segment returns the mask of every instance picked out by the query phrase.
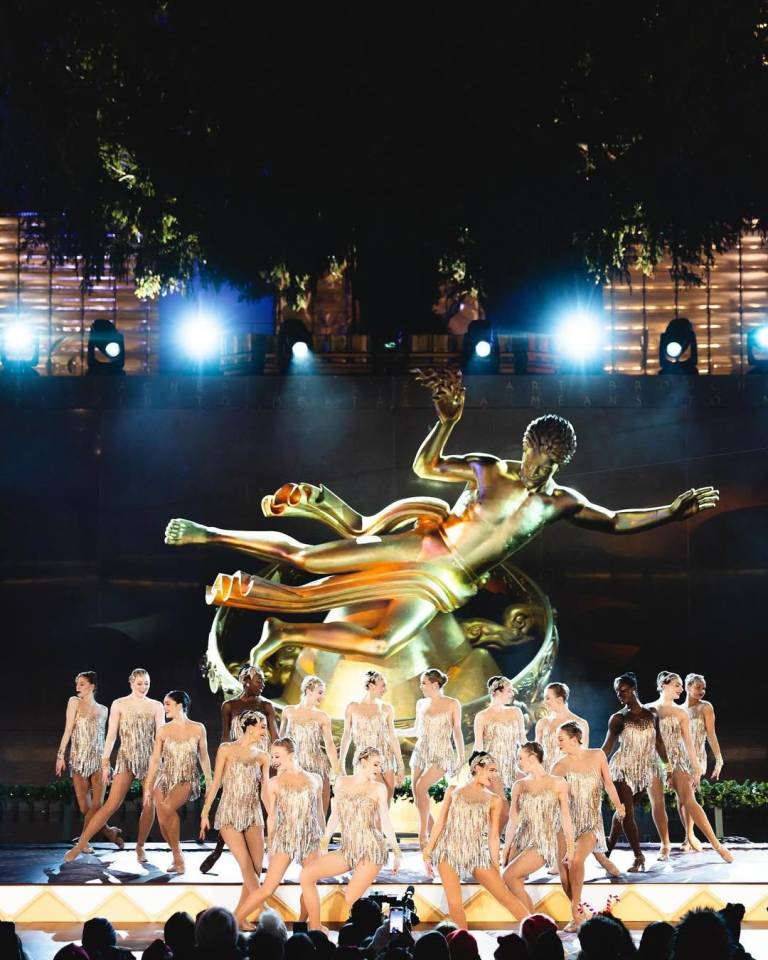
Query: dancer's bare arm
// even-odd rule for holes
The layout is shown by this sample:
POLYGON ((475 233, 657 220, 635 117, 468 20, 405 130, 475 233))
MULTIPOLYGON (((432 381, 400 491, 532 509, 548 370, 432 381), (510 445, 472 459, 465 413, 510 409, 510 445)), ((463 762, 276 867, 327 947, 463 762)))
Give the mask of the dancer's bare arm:
POLYGON ((657 507, 614 511, 592 503, 578 491, 565 487, 557 487, 556 496, 566 516, 573 524, 589 529, 616 534, 631 534, 654 528, 673 521, 687 520, 699 513, 716 508, 719 501, 719 491, 710 486, 689 490, 679 496, 670 504, 657 507))
POLYGON ((707 738, 715 756, 715 766, 712 773, 712 780, 718 780, 724 763, 722 754, 715 728, 715 713, 713 705, 709 702, 705 702, 703 708, 705 727, 707 734, 707 738))

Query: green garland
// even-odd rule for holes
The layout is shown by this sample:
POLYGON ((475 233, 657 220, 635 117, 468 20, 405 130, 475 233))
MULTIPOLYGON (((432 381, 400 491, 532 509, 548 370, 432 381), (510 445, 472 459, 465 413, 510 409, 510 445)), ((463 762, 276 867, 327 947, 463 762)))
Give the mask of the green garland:
MULTIPOLYGON (((768 782, 748 780, 740 782, 734 780, 712 781, 702 780, 699 793, 702 805, 709 809, 716 807, 726 810, 763 808, 768 806, 768 782)), ((36 802, 72 802, 75 796, 70 779, 61 779, 45 785, 0 784, 0 805, 22 803, 31 805, 36 802)), ((395 788, 394 798, 414 802, 410 777, 406 777, 402 785, 395 788)), ((444 777, 429 788, 429 796, 438 803, 442 801, 448 785, 444 777)), ((141 786, 139 781, 133 781, 127 799, 137 799, 141 797, 141 786)), ((666 793, 669 798, 675 797, 673 791, 667 787, 666 793)), ((645 798, 643 804, 646 808, 649 804, 645 798)))

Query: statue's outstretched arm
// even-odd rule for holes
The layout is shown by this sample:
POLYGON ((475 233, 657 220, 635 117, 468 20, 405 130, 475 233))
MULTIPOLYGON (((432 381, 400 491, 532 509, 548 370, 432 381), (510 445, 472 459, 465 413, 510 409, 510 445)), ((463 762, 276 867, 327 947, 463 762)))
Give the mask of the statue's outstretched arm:
POLYGON ((294 484, 290 483, 284 485, 273 495, 262 498, 262 509, 266 517, 301 517, 318 521, 330 527, 342 537, 349 539, 388 533, 415 522, 439 522, 447 518, 450 508, 445 501, 433 497, 407 498, 393 502, 369 517, 358 512, 332 491, 323 485, 316 486, 305 483, 294 484))
POLYGON ((567 488, 559 488, 561 494, 569 499, 566 515, 575 525, 590 529, 617 534, 629 534, 639 532, 663 525, 669 522, 688 519, 700 512, 716 508, 719 501, 719 491, 709 486, 704 488, 691 489, 680 495, 670 505, 648 508, 613 511, 590 502, 577 491, 567 488))
POLYGON ((475 477, 469 458, 462 456, 445 457, 443 453, 444 447, 463 412, 465 393, 460 370, 449 368, 414 370, 418 382, 430 389, 438 417, 438 421, 421 444, 413 462, 413 471, 420 478, 452 483, 473 481, 475 477))

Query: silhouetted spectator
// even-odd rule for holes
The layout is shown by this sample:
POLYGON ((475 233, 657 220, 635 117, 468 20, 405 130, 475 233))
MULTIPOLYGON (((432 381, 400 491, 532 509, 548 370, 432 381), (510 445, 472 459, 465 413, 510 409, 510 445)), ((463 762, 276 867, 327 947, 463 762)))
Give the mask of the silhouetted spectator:
POLYGON ((529 960, 529 954, 527 945, 521 936, 516 933, 511 933, 506 935, 498 936, 497 941, 498 945, 494 952, 494 956, 495 960, 529 960))
POLYGON ((85 922, 82 933, 82 946, 92 960, 99 956, 99 953, 117 944, 117 936, 114 928, 110 921, 103 917, 95 917, 85 922))
POLYGON ((449 948, 445 936, 435 931, 431 931, 421 935, 416 941, 414 945, 413 952, 414 960, 449 960, 449 948))
POLYGON ((638 951, 638 958, 645 960, 667 960, 674 931, 674 926, 665 922, 656 922, 648 925, 642 933, 638 951))
POLYGON ((557 925, 549 916, 539 913, 530 915, 522 921, 519 933, 530 949, 541 934, 547 931, 557 931, 557 925))
POLYGON ((257 928, 272 934, 280 939, 283 944, 289 939, 289 933, 285 923, 279 913, 271 908, 266 908, 260 915, 257 922, 257 928))
POLYGON ((312 941, 306 933, 295 933, 289 937, 284 946, 284 954, 285 960, 316 960, 316 952, 315 947, 312 941))
POLYGON ((273 932, 261 928, 257 928, 248 941, 248 953, 251 960, 283 960, 284 956, 284 943, 282 939, 273 932))
POLYGON ((336 952, 336 946, 322 930, 310 930, 307 934, 314 945, 317 953, 317 960, 333 960, 336 952))
POLYGON ((192 960, 195 943, 195 922, 188 912, 179 911, 170 916, 164 925, 164 940, 172 952, 174 960, 192 960))
POLYGON ((68 944, 57 952, 52 960, 89 960, 88 955, 82 947, 75 944, 68 944))
POLYGON ((449 920, 444 920, 435 926, 435 927, 433 932, 437 932, 446 937, 452 932, 460 928, 456 924, 449 920))
POLYGON ((338 946, 359 946, 376 932, 377 928, 382 924, 383 916, 381 908, 377 902, 370 898, 362 897, 352 905, 349 921, 339 930, 338 946))
POLYGON ((579 955, 579 960, 627 960, 636 956, 636 951, 630 935, 626 927, 617 919, 609 916, 597 915, 584 923, 579 930, 578 937, 581 948, 579 955))
POLYGON ((708 909, 697 909, 686 914, 675 929, 670 956, 671 960, 730 960, 733 952, 734 943, 725 920, 717 913, 708 909))
POLYGON ((546 930, 537 937, 530 951, 532 960, 564 960, 564 950, 562 942, 557 932, 550 930, 546 930))
POLYGON ((195 958, 201 960, 229 960, 238 956, 237 948, 238 932, 237 923, 233 914, 227 909, 220 907, 211 907, 201 912, 197 917, 195 927, 196 941, 195 958))
POLYGON ((163 940, 156 939, 146 948, 142 954, 142 960, 173 960, 173 954, 169 948, 163 940))
POLYGON ((8 921, 0 922, 0 956, 5 960, 30 960, 23 948, 19 937, 15 930, 15 923, 8 921))
POLYGON ((447 940, 451 960, 478 960, 479 954, 477 942, 474 936, 467 931, 459 929, 448 935, 447 940))

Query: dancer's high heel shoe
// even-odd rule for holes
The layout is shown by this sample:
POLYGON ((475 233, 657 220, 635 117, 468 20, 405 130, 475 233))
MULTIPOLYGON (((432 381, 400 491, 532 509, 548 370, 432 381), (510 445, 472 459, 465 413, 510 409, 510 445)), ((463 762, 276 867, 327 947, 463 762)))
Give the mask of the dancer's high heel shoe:
POLYGON ((612 877, 617 877, 621 875, 621 870, 616 864, 612 862, 606 854, 598 851, 593 851, 595 858, 602 868, 612 877))
POLYGON ((137 845, 135 849, 136 858, 138 862, 144 864, 148 862, 148 859, 145 852, 143 845, 141 846, 137 845))
POLYGON ((645 862, 645 858, 643 854, 639 854, 641 855, 636 856, 632 865, 626 872, 631 873, 645 872, 646 867, 645 862))
POLYGON ((662 862, 669 861, 670 857, 671 849, 670 845, 662 845, 660 848, 659 853, 657 857, 657 861, 662 862))
POLYGON ((108 840, 116 845, 118 849, 122 850, 125 846, 125 842, 122 831, 119 827, 114 826, 104 830, 104 833, 108 840))
POLYGON ((733 855, 721 842, 713 846, 713 850, 719 854, 723 860, 727 863, 732 863, 734 859, 733 855))

